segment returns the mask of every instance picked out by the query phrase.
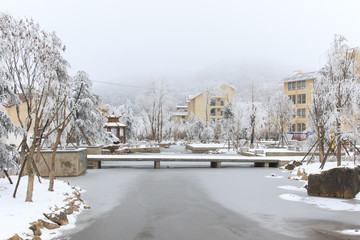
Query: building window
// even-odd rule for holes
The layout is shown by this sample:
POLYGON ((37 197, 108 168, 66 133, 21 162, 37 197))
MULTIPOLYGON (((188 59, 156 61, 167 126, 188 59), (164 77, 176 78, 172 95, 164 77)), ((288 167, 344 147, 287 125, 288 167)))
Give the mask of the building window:
POLYGON ((304 80, 302 81, 298 81, 297 84, 297 89, 305 89, 306 87, 306 81, 304 80))
POLYGON ((211 116, 215 116, 216 114, 216 109, 214 108, 212 108, 210 114, 211 116))
POLYGON ((305 104, 306 102, 306 94, 298 94, 297 97, 297 104, 305 104))
POLYGON ((306 130, 306 124, 304 123, 298 123, 297 126, 297 132, 302 132, 306 130))
POLYGON ((306 109, 304 108, 300 109, 297 109, 297 117, 300 118, 306 118, 306 109))
POLYGON ((224 106, 224 101, 221 101, 221 106, 224 106))
POLYGON ((295 124, 289 124, 288 128, 289 132, 295 132, 295 124))
POLYGON ((296 82, 289 82, 288 85, 288 91, 295 90, 296 90, 296 82))
POLYGON ((222 110, 221 112, 221 116, 223 116, 224 112, 222 110))
POLYGON ((290 100, 294 103, 292 104, 295 104, 296 95, 289 95, 290 100))
POLYGON ((215 106, 216 104, 216 103, 215 99, 211 99, 210 104, 210 106, 215 106))

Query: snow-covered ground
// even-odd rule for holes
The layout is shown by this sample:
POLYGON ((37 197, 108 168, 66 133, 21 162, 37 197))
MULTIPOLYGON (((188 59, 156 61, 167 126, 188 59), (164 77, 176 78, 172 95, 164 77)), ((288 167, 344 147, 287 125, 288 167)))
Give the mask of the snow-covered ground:
MULTIPOLYGON (((12 196, 15 188, 15 184, 11 185, 7 178, 0 178, 0 224, 1 228, 0 235, 0 239, 7 239, 11 237, 16 233, 23 238, 33 236, 32 230, 29 229, 30 223, 41 219, 46 220, 42 213, 50 213, 57 208, 65 207, 68 202, 64 200, 70 196, 73 196, 74 189, 67 182, 55 180, 55 191, 50 193, 47 189, 50 182, 46 179, 41 179, 42 183, 35 179, 33 197, 33 202, 25 202, 27 183, 27 177, 22 177, 17 194, 16 199, 12 196)), ((53 230, 42 229, 41 239, 50 239, 59 236, 62 231, 73 228, 75 227, 76 215, 80 212, 74 212, 74 215, 68 215, 69 224, 60 228, 53 230)), ((15 176, 12 177, 13 182, 16 182, 15 176)), ((76 189, 81 192, 83 190, 76 189)))
MULTIPOLYGON (((209 198, 225 207, 257 222, 269 230, 283 233, 290 236, 301 236, 309 226, 298 229, 299 223, 333 221, 340 222, 344 225, 335 224, 326 230, 339 234, 347 234, 358 235, 356 223, 359 218, 360 194, 354 199, 341 199, 325 198, 308 196, 303 186, 306 182, 287 179, 290 177, 295 177, 298 169, 303 167, 306 173, 314 173, 319 172, 319 163, 305 164, 295 169, 291 172, 283 169, 261 168, 253 168, 251 164, 222 163, 222 169, 211 169, 208 163, 195 162, 177 163, 163 162, 160 170, 154 170, 152 162, 103 162, 104 169, 88 170, 85 175, 73 178, 62 178, 76 186, 89 190, 81 194, 87 205, 91 206, 91 210, 85 211, 77 217, 76 229, 66 231, 66 235, 90 225, 94 220, 105 216, 124 201, 129 191, 142 191, 141 178, 145 172, 150 177, 162 178, 165 182, 168 176, 178 179, 185 178, 194 179, 194 187, 205 192, 209 198)), ((35 183, 33 203, 24 203, 27 179, 23 177, 16 200, 12 198, 14 185, 10 185, 6 179, 0 179, 0 226, 6 226, 0 232, 0 239, 6 239, 16 233, 23 236, 33 233, 29 229, 29 223, 38 219, 44 219, 42 214, 51 208, 65 206, 63 200, 67 194, 71 194, 73 189, 61 180, 56 182, 56 192, 47 192, 48 181, 43 179, 43 184, 35 183)), ((76 216, 70 216, 69 220, 70 224, 57 230, 43 231, 42 239, 58 238, 64 230, 75 227, 76 216)), ((165 150, 166 154, 177 154, 180 147, 172 145, 169 149, 165 150)), ((328 162, 324 168, 328 169, 336 166, 336 162, 328 162)), ((291 157, 292 160, 301 160, 303 157, 291 157)), ((187 155, 188 150, 180 153, 187 155)), ((354 166, 350 161, 347 166, 354 166)))
MULTIPOLYGON (((293 193, 295 192, 300 193, 298 192, 307 193, 306 189, 303 187, 298 188, 291 186, 279 186, 279 188, 286 189, 292 193, 281 194, 279 197, 282 199, 290 201, 301 202, 308 204, 314 205, 320 208, 326 209, 334 211, 353 211, 360 212, 360 193, 358 193, 354 199, 348 199, 330 198, 311 196, 306 195, 302 194, 301 195, 293 193)), ((302 182, 307 183, 308 182, 303 180, 296 174, 299 172, 309 174, 318 174, 322 172, 333 168, 337 168, 337 162, 327 162, 322 170, 320 167, 320 162, 313 162, 315 163, 304 164, 295 168, 291 172, 292 175, 291 179, 298 180, 302 182)), ((339 230, 338 232, 343 234, 356 235, 360 235, 359 230, 360 226, 356 229, 349 229, 339 230)), ((341 167, 353 168, 359 166, 358 163, 354 163, 353 161, 342 161, 341 167)))
POLYGON ((228 144, 224 143, 211 143, 207 144, 190 144, 188 145, 194 148, 206 148, 204 149, 211 148, 219 148, 219 149, 223 148, 227 148, 228 146, 228 144))

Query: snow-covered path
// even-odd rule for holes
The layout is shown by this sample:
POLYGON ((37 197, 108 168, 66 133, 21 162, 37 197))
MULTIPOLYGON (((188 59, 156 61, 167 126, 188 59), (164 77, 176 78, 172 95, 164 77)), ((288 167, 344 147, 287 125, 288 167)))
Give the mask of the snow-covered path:
POLYGON ((124 167, 89 170, 87 175, 77 178, 71 178, 67 179, 73 184, 88 190, 83 196, 92 209, 80 215, 77 222, 78 228, 64 233, 63 239, 72 239, 76 240, 89 239, 202 239, 353 239, 357 236, 347 236, 336 233, 338 230, 355 228, 359 216, 359 212, 326 210, 308 204, 283 200, 279 196, 299 188, 302 183, 291 181, 285 178, 287 174, 277 169, 240 167, 236 168, 210 169, 206 167, 192 168, 184 168, 180 165, 169 165, 169 169, 165 168, 158 170, 151 169, 151 164, 141 163, 137 169, 124 167), (268 177, 273 174, 284 177, 268 177), (291 184, 293 188, 289 187, 279 187, 291 184))

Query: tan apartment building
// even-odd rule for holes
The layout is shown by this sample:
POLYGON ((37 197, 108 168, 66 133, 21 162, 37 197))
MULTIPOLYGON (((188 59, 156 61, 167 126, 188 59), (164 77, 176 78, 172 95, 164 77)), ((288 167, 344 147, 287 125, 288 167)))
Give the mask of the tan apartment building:
POLYGON ((287 132, 294 133, 299 133, 306 132, 307 128, 307 123, 309 119, 309 107, 312 101, 312 94, 314 85, 314 81, 319 73, 317 72, 311 72, 305 73, 298 71, 283 79, 284 87, 284 93, 289 96, 289 97, 295 105, 295 109, 292 115, 293 119, 292 123, 287 127, 287 132))
POLYGON ((176 106, 176 111, 171 114, 171 121, 173 121, 179 124, 184 123, 185 123, 188 117, 188 107, 186 106, 182 106, 178 105, 180 106, 176 106))
POLYGON ((224 109, 226 105, 232 102, 235 96, 235 87, 225 84, 223 84, 217 89, 210 91, 205 91, 196 95, 190 96, 187 99, 188 112, 187 119, 193 114, 196 119, 200 119, 204 122, 222 118, 224 113, 224 109))
POLYGON ((232 103, 235 95, 235 89, 232 85, 224 84, 216 89, 202 92, 194 95, 189 96, 186 98, 186 102, 187 106, 176 106, 176 112, 172 113, 171 120, 179 123, 183 123, 187 121, 191 115, 194 115, 195 119, 199 119, 203 122, 210 121, 223 118, 224 113, 224 109, 227 104, 232 103))
MULTIPOLYGON (((284 87, 284 93, 292 100, 295 105, 295 110, 293 114, 293 120, 291 124, 287 128, 287 132, 292 133, 299 133, 306 132, 307 129, 306 125, 309 119, 309 108, 312 101, 312 94, 314 85, 314 81, 320 73, 318 72, 309 72, 305 73, 298 71, 283 79, 284 87)), ((356 62, 360 65, 360 48, 352 48, 349 53, 357 52, 357 57, 356 62)), ((357 70, 357 76, 360 76, 360 67, 357 70)))

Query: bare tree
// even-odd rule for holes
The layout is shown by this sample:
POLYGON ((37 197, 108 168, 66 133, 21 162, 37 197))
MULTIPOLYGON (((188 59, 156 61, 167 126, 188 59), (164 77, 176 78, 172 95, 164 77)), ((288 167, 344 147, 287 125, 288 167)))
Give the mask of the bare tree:
MULTIPOLYGON (((48 33, 40 29, 39 25, 28 19, 22 20, 15 19, 9 15, 0 13, 0 39, 7 53, 1 60, 1 64, 7 77, 11 81, 14 92, 22 97, 27 110, 27 114, 25 118, 20 116, 20 104, 16 104, 17 115, 21 126, 24 130, 23 139, 21 145, 20 157, 22 166, 17 185, 18 186, 20 179, 25 167, 29 177, 26 197, 26 201, 32 201, 32 197, 35 165, 33 156, 45 129, 41 128, 51 119, 44 119, 44 111, 51 106, 58 80, 56 70, 66 61, 62 58, 61 54, 65 49, 60 40, 54 33, 48 33), (28 147, 27 138, 29 133, 33 128, 33 142, 28 147)), ((15 188, 14 197, 16 196, 17 187, 15 188)))
POLYGON ((347 125, 353 121, 354 115, 353 110, 357 108, 357 104, 356 101, 359 90, 358 77, 357 73, 359 72, 359 63, 357 62, 359 53, 357 49, 351 49, 345 44, 346 40, 342 35, 335 35, 335 38, 331 45, 328 55, 327 63, 321 71, 322 76, 329 85, 330 86, 329 93, 329 100, 332 105, 333 112, 333 118, 331 118, 334 128, 334 143, 336 146, 336 151, 337 165, 341 166, 341 153, 344 141, 348 139, 348 134, 351 133, 351 129, 347 125))
POLYGON ((150 133, 150 139, 154 141, 161 142, 163 135, 163 129, 165 122, 169 120, 168 117, 168 112, 170 111, 171 103, 170 95, 168 94, 168 90, 163 80, 159 80, 157 81, 152 81, 148 88, 144 92, 137 96, 136 101, 140 112, 143 116, 144 121, 144 125, 149 127, 150 133))
POLYGON ((287 140, 285 136, 285 130, 286 126, 288 126, 291 121, 291 114, 294 109, 294 105, 293 103, 289 98, 289 97, 282 92, 277 92, 271 99, 270 111, 271 113, 267 116, 270 117, 270 121, 275 127, 277 133, 279 137, 279 145, 280 143, 282 148, 287 142, 287 140))

